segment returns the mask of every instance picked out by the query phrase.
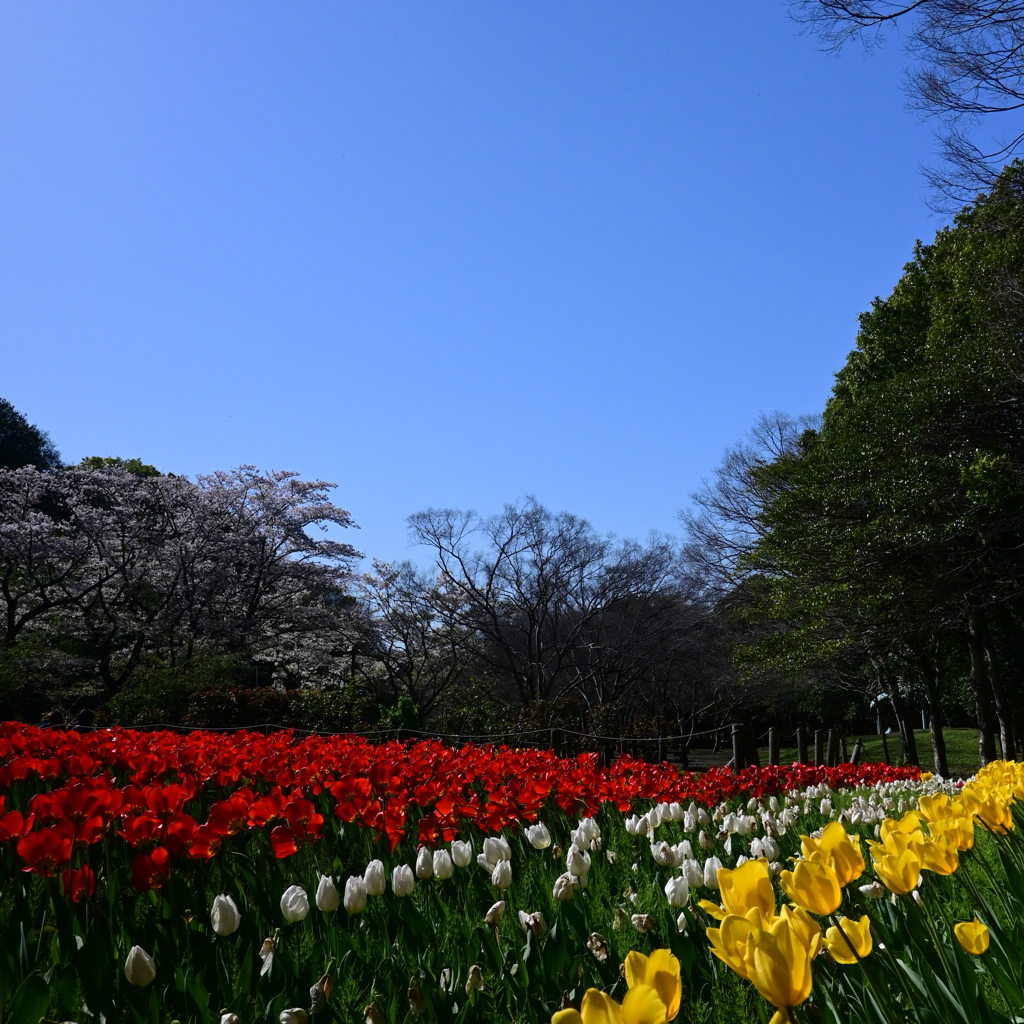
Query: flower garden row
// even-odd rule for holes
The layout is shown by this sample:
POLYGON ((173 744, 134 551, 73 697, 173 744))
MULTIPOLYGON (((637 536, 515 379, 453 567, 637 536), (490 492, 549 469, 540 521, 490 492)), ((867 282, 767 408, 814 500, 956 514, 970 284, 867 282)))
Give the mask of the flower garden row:
POLYGON ((605 768, 589 755, 566 761, 549 752, 473 746, 454 751, 432 742, 375 746, 360 738, 151 733, 109 729, 79 736, 6 723, 0 732, 0 1020, 37 1024, 42 1019, 206 1022, 339 1020, 548 1021, 719 1019, 874 1021, 1011 1021, 1024 1006, 1024 855, 1014 826, 1024 779, 1017 765, 993 764, 964 787, 884 765, 717 770, 698 775, 622 758, 605 768))

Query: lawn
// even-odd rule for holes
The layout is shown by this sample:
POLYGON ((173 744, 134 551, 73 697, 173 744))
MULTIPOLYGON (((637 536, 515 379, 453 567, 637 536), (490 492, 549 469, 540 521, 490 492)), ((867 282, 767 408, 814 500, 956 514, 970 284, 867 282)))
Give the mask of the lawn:
MULTIPOLYGON (((947 750, 947 758, 951 775, 967 777, 974 774, 980 767, 977 730, 970 728, 945 728, 944 733, 947 750)), ((886 758, 882 735, 864 735, 860 762, 896 763, 899 751, 899 737, 891 734, 886 737, 890 757, 886 758)), ((934 771, 934 763, 929 730, 916 730, 915 734, 922 770, 934 771)), ((796 746, 781 748, 781 760, 784 765, 794 762, 797 756, 796 746)), ((767 764, 768 750, 766 746, 759 749, 761 764, 767 764)), ((852 752, 857 735, 847 736, 848 753, 852 752)), ((813 742, 809 742, 809 748, 813 757, 813 742)))

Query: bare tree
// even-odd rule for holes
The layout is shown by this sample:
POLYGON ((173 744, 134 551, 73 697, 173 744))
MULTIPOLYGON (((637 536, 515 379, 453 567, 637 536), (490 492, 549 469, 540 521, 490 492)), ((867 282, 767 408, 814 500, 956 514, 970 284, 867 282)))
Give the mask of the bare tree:
POLYGON ((762 413, 745 438, 727 449, 712 481, 704 480, 700 489, 690 496, 694 506, 677 514, 688 535, 684 550, 687 568, 692 577, 693 586, 711 600, 721 599, 746 577, 743 559, 765 531, 760 517, 775 496, 774 485, 764 483, 757 470, 794 451, 804 431, 818 428, 821 416, 793 417, 777 411, 767 414, 762 413))
POLYGON ((553 514, 531 498, 520 504, 507 504, 501 513, 484 518, 471 512, 432 509, 413 515, 409 520, 413 538, 433 550, 438 574, 437 589, 463 633, 463 643, 473 642, 478 656, 496 676, 507 679, 523 705, 574 693, 590 706, 615 699, 635 686, 650 668, 652 651, 661 651, 666 637, 678 626, 678 554, 668 541, 656 538, 646 545, 599 536, 586 521, 568 513, 553 514))
POLYGON ((1008 0, 790 0, 794 18, 819 36, 830 50, 838 50, 851 39, 857 39, 869 49, 883 43, 886 29, 906 27, 904 47, 919 62, 908 74, 908 90, 912 106, 939 123, 938 135, 945 166, 926 171, 940 208, 962 204, 993 185, 1001 168, 1021 153, 1024 136, 1024 1, 1008 0), (988 115, 1006 115, 1011 128, 989 146, 973 141, 974 132, 988 115))

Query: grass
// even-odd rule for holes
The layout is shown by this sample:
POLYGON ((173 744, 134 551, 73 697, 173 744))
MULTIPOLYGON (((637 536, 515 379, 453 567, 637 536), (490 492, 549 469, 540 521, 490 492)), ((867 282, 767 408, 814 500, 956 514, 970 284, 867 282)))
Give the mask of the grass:
MULTIPOLYGON (((977 730, 970 728, 945 728, 943 732, 946 744, 950 775, 955 776, 972 776, 980 767, 977 730)), ((859 762, 896 763, 899 752, 899 740, 897 735, 887 735, 889 758, 885 756, 883 737, 876 735, 864 735, 859 762)), ((916 730, 915 734, 918 752, 922 769, 928 771, 935 770, 929 730, 916 730)), ((796 746, 781 748, 780 759, 783 764, 793 763, 797 757, 796 746)), ((759 749, 761 764, 767 764, 768 750, 766 746, 759 749)), ((857 736, 847 736, 847 751, 851 755, 857 736)), ((813 736, 810 736, 808 746, 809 756, 813 758, 813 736)))

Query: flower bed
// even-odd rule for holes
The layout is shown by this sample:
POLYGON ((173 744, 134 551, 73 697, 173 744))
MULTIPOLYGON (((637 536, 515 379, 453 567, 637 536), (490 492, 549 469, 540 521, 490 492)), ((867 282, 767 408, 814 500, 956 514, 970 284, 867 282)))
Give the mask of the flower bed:
POLYGON ((1024 913, 1023 855, 1012 831, 1018 768, 992 766, 966 789, 890 766, 790 767, 692 774, 623 757, 605 768, 590 754, 568 761, 544 751, 468 746, 455 751, 433 742, 374 745, 358 737, 107 731, 79 735, 5 723, 0 728, 0 1000, 4 1021, 111 1019, 203 1021, 234 1013, 240 1020, 303 1024, 303 1017, 399 1021, 424 1012, 441 1021, 546 1020, 575 1006, 595 1020, 601 999, 638 1001, 662 965, 679 973, 680 1019, 756 1019, 772 1011, 757 992, 797 1020, 808 1005, 833 1020, 904 1020, 912 1008, 898 986, 912 976, 926 1013, 991 1013, 1021 979, 1011 961, 1024 913), (952 928, 978 911, 995 950, 968 962, 970 942, 957 941, 952 928), (991 967, 985 1003, 974 967, 991 967), (877 845, 865 859, 858 832, 877 845), (971 850, 978 822, 985 839, 971 850))

